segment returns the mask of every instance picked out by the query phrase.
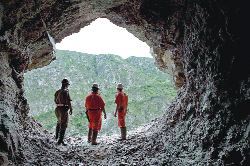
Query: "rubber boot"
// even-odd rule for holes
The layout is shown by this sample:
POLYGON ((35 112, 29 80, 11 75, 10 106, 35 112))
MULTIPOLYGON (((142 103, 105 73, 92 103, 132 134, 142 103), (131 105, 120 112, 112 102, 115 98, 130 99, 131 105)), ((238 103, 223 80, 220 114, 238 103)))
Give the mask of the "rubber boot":
POLYGON ((91 142, 92 145, 97 145, 98 143, 96 141, 98 133, 98 131, 93 130, 93 132, 91 142))
POLYGON ((117 140, 120 140, 118 141, 126 140, 126 127, 122 127, 120 128, 121 132, 121 138, 117 140))
POLYGON ((88 143, 92 142, 92 139, 93 131, 90 127, 88 133, 88 143))
POLYGON ((126 127, 123 127, 122 130, 122 137, 121 135, 122 139, 122 140, 126 140, 127 130, 126 132, 126 127))
POLYGON ((60 128, 60 124, 57 124, 56 129, 55 139, 57 140, 59 135, 60 128))
POLYGON ((58 139, 57 145, 63 144, 61 145, 66 146, 67 146, 66 142, 65 144, 63 140, 64 139, 65 133, 66 130, 62 130, 61 128, 60 134, 59 141, 58 139))

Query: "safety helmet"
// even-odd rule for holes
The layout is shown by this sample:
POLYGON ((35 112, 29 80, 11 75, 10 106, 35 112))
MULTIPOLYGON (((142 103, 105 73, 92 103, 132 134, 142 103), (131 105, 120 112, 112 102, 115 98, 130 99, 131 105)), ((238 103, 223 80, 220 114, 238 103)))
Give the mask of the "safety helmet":
POLYGON ((63 79, 61 83, 63 84, 70 85, 68 79, 63 79))
POLYGON ((123 85, 120 83, 117 84, 117 89, 123 89, 123 85))
POLYGON ((97 83, 93 83, 92 88, 95 88, 99 89, 98 84, 97 83))

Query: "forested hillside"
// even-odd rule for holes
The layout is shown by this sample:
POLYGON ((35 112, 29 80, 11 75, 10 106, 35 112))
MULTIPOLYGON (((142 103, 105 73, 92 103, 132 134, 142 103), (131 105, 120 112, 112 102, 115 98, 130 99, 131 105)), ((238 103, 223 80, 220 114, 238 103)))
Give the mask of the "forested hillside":
POLYGON ((53 101, 55 91, 60 88, 62 78, 68 78, 71 84, 69 88, 71 97, 73 101, 73 115, 70 116, 67 134, 72 135, 86 135, 87 129, 87 119, 84 113, 84 108, 83 106, 85 97, 89 92, 93 82, 97 82, 100 87, 100 91, 106 103, 107 120, 103 120, 103 125, 101 133, 109 135, 118 131, 117 124, 117 120, 112 116, 115 109, 114 98, 116 90, 116 84, 119 82, 123 83, 125 90, 129 96, 129 111, 127 115, 127 126, 129 130, 150 121, 156 117, 161 116, 165 110, 167 103, 175 97, 176 92, 171 81, 171 77, 160 71, 155 67, 153 58, 130 57, 126 59, 123 59, 116 55, 93 55, 69 51, 57 50, 56 55, 57 59, 48 66, 30 71, 25 74, 25 94, 28 100, 30 107, 30 114, 42 124, 47 129, 52 132, 54 132, 56 122, 56 118, 54 112, 55 105, 53 101))

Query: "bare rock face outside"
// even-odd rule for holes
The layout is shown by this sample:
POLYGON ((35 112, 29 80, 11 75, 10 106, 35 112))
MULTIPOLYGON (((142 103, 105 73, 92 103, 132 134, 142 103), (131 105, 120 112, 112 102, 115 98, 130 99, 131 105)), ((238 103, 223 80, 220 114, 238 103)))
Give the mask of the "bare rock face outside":
POLYGON ((250 118, 249 114, 250 104, 250 71, 249 58, 245 52, 246 48, 242 40, 242 33, 249 34, 242 28, 240 20, 245 18, 240 2, 236 1, 178 0, 118 0, 97 1, 60 0, 28 1, 2 0, 0 4, 0 92, 0 165, 8 164, 23 165, 60 165, 64 164, 71 165, 113 165, 230 165, 247 165, 250 160, 250 143, 249 139, 250 127, 250 118), (56 58, 53 52, 54 44, 59 42, 65 37, 80 30, 99 17, 107 18, 115 24, 125 28, 139 39, 147 43, 151 48, 157 66, 163 71, 171 73, 179 90, 176 98, 162 117, 144 127, 144 130, 131 132, 129 139, 121 144, 110 138, 108 142, 104 137, 102 143, 98 148, 89 147, 82 142, 82 138, 68 138, 75 144, 65 149, 54 146, 52 136, 45 131, 35 120, 28 116, 29 106, 24 96, 23 83, 23 72, 47 65, 56 58))

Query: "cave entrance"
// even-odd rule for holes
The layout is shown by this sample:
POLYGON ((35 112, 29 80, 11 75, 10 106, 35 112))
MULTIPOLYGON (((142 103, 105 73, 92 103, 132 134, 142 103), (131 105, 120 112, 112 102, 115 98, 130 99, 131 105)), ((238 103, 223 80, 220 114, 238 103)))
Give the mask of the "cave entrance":
POLYGON ((30 71, 25 74, 25 93, 30 105, 30 114, 50 132, 54 133, 56 122, 54 111, 55 106, 54 101, 54 94, 56 90, 60 88, 62 78, 68 78, 71 84, 69 88, 73 107, 73 115, 70 117, 67 131, 67 135, 75 136, 80 135, 86 135, 87 131, 87 119, 85 114, 83 105, 85 97, 90 90, 93 82, 97 82, 100 87, 102 95, 106 103, 107 120, 103 120, 102 130, 99 134, 108 135, 118 133, 117 120, 113 115, 115 109, 114 98, 116 90, 116 85, 119 81, 124 84, 125 90, 129 96, 129 111, 126 119, 128 130, 134 129, 162 115, 166 109, 169 102, 175 97, 176 93, 171 77, 156 68, 154 61, 149 52, 149 47, 124 29, 113 24, 108 19, 99 18, 93 22, 88 26, 84 27, 80 32, 67 37, 60 43, 57 44, 55 52, 57 59, 48 66, 30 71))

